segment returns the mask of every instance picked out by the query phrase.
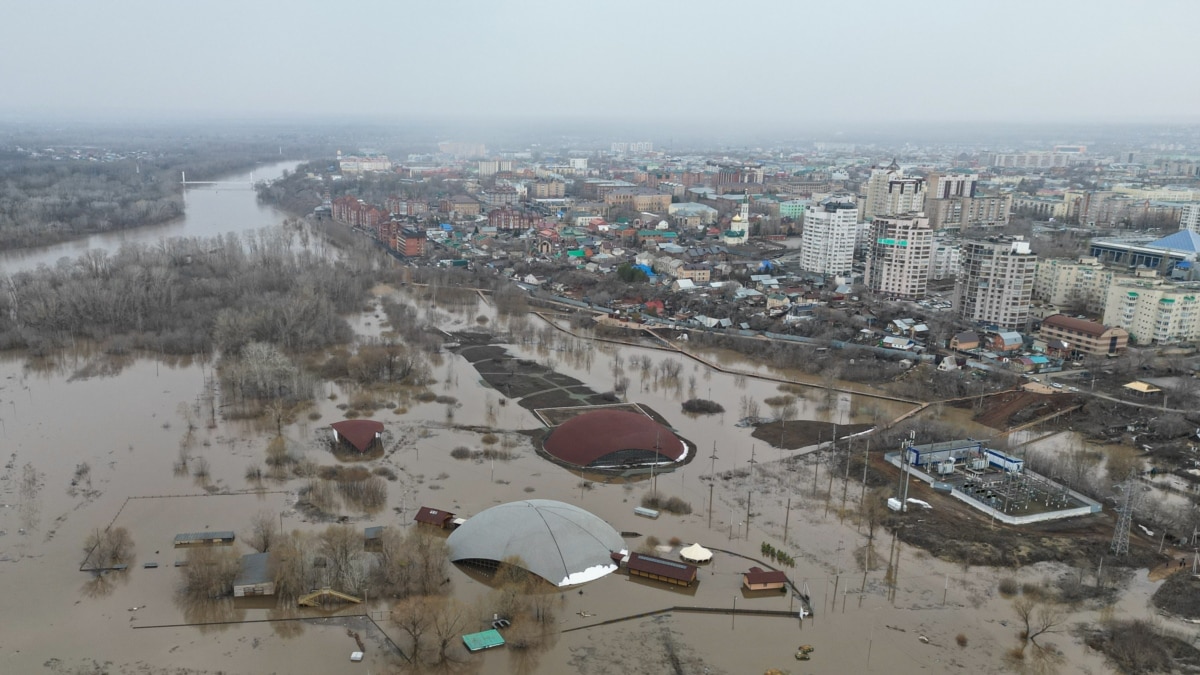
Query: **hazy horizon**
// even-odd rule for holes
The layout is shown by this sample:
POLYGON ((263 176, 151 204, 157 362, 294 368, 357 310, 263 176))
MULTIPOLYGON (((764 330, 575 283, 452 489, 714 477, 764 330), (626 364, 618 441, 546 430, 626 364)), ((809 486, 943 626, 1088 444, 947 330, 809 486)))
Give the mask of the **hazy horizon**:
POLYGON ((106 3, 71 1, 15 4, 0 29, 0 118, 11 122, 67 120, 300 122, 345 120, 384 123, 417 119, 501 124, 540 123, 706 127, 719 133, 754 127, 788 130, 808 126, 840 128, 943 123, 1017 125, 1192 123, 1200 121, 1200 90, 1179 78, 1195 55, 1193 27, 1200 24, 1200 3, 1167 0, 1143 8, 1116 0, 1040 2, 1022 0, 996 5, 921 0, 904 3, 761 3, 744 12, 714 1, 649 3, 620 0, 579 6, 553 2, 333 3, 281 2, 179 4, 129 0, 106 3))

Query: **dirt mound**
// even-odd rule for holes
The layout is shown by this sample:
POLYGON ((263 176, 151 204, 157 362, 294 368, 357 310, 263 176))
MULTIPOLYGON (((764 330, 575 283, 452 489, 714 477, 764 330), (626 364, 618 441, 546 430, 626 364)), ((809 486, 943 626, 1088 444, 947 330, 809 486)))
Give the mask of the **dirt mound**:
POLYGON ((1192 575, 1192 567, 1188 566, 1168 577, 1152 596, 1151 601, 1155 607, 1168 613, 1186 619, 1195 619, 1200 618, 1200 579, 1192 575))

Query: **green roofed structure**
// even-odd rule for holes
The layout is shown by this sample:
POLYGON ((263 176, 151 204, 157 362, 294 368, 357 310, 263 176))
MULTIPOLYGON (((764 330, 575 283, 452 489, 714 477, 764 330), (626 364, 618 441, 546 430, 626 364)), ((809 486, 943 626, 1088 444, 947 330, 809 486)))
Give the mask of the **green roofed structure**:
POLYGON ((481 632, 470 634, 465 634, 462 639, 467 649, 471 652, 476 652, 500 646, 506 643, 503 638, 497 630, 493 629, 489 629, 481 632))

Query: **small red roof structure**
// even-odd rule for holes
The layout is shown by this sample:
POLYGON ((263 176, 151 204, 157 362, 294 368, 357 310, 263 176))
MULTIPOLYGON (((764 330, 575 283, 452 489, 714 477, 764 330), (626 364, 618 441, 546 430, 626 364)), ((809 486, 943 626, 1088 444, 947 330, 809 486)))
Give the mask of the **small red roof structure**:
POLYGON ((455 515, 454 513, 422 506, 414 517, 414 521, 424 524, 430 525, 444 529, 449 527, 455 515))
POLYGON ((641 554, 636 552, 630 554, 626 567, 630 575, 643 577, 680 585, 687 586, 696 581, 697 575, 697 566, 641 554))
POLYGON ((375 442, 379 440, 384 429, 384 425, 380 422, 372 420, 343 420, 330 425, 333 430, 335 441, 343 441, 360 452, 367 452, 375 442))
POLYGON ((743 574, 743 585, 750 590, 765 590, 782 589, 786 585, 787 579, 786 573, 774 570, 770 571, 764 571, 761 567, 751 567, 749 571, 743 574))

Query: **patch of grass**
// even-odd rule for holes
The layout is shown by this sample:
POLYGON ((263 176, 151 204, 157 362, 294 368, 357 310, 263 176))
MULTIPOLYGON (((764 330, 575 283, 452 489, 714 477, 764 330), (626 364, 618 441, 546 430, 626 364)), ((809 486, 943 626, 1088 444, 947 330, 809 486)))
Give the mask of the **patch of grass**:
POLYGON ((684 515, 692 513, 692 507, 690 503, 678 497, 673 496, 666 498, 656 493, 647 493, 642 497, 641 504, 643 507, 665 511, 677 515, 684 515))
POLYGON ((682 403, 682 409, 684 413, 699 414, 717 414, 725 412, 724 407, 717 402, 703 399, 690 399, 682 403))
POLYGON ((339 482, 358 482, 367 480, 371 476, 371 472, 365 467, 360 466, 346 467, 336 466, 321 466, 316 474, 322 479, 339 482))
POLYGON ((453 405, 458 403, 458 399, 452 396, 444 395, 439 395, 441 396, 436 396, 434 400, 438 403, 442 404, 453 405))
POLYGON ((430 391, 426 390, 419 393, 416 397, 418 401, 426 403, 434 401, 439 397, 436 394, 430 391))
POLYGON ((396 481, 398 478, 394 470, 389 467, 377 467, 371 472, 375 475, 386 479, 389 481, 396 481))
POLYGON ((319 420, 322 416, 319 411, 312 411, 307 416, 310 421, 314 421, 319 420))
POLYGON ((528 493, 532 493, 536 490, 532 486, 528 486, 524 488, 524 492, 528 493))

